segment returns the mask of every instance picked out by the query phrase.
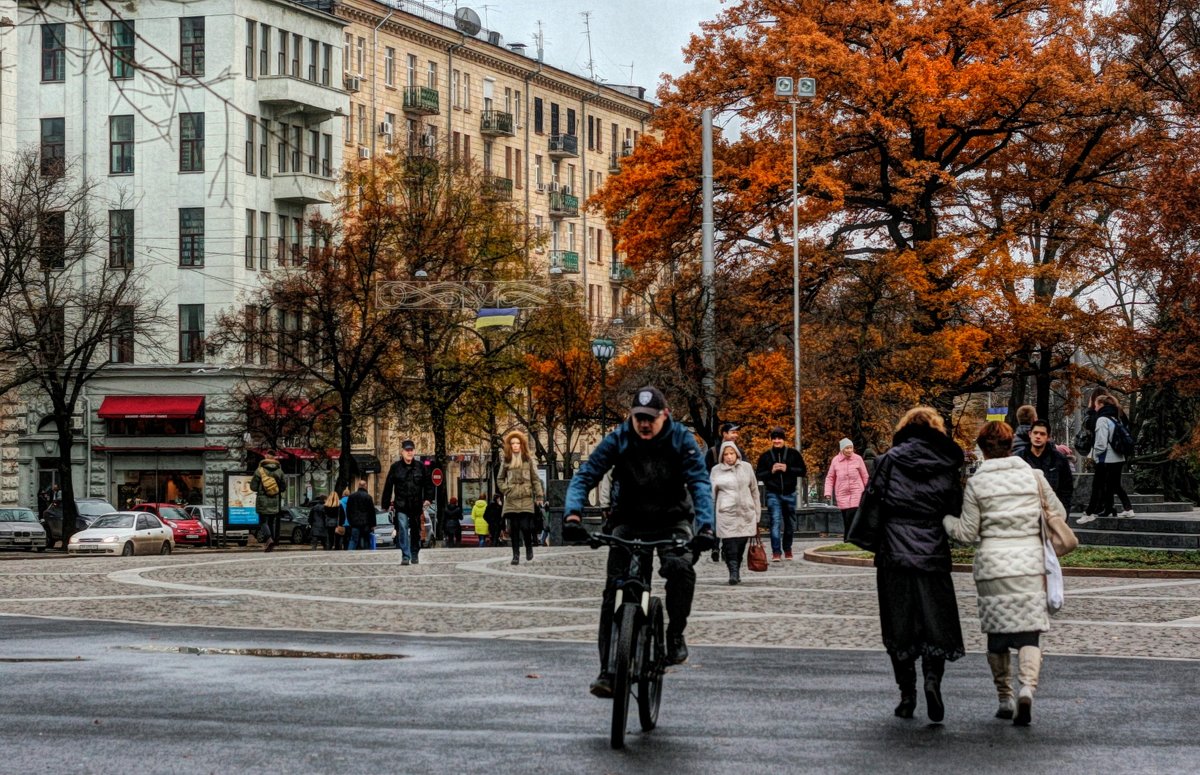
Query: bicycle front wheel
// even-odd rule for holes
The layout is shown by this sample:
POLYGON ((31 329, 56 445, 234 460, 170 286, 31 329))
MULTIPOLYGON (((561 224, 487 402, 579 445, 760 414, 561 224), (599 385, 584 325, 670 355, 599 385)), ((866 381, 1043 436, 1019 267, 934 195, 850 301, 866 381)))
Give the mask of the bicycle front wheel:
POLYGON ((648 621, 639 628, 639 657, 640 669, 638 693, 639 720, 643 731, 649 731, 655 728, 660 707, 665 663, 665 641, 663 605, 659 598, 655 597, 650 600, 648 621))
POLYGON ((613 698, 610 742, 613 749, 623 748, 631 693, 636 676, 633 671, 635 654, 634 650, 639 611, 635 603, 625 603, 619 612, 616 637, 611 646, 615 651, 613 677, 613 698))

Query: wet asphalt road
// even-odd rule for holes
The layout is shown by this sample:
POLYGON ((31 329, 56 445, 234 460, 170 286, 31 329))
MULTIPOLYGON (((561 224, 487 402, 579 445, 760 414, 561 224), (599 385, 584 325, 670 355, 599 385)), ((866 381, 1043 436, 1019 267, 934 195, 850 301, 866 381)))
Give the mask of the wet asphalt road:
POLYGON ((948 722, 901 721, 890 714, 896 698, 883 652, 695 647, 690 663, 667 676, 659 729, 649 734, 631 731, 625 751, 611 751, 607 738, 609 704, 585 694, 595 670, 594 647, 585 644, 251 631, 0 617, 0 773, 263 773, 905 773, 1184 773, 1200 764, 1197 724, 1200 676, 1194 662, 1048 656, 1031 729, 1020 729, 991 718, 995 703, 983 655, 971 654, 950 666, 945 684, 948 722), (178 646, 282 648, 402 654, 399 660, 361 661, 180 654, 178 646), (67 662, 21 662, 21 657, 81 657, 67 662))

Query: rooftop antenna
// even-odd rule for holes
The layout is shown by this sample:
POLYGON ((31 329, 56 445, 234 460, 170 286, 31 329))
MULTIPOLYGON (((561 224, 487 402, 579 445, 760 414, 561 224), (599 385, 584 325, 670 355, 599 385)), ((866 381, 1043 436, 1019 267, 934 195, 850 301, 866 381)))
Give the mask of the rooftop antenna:
POLYGON ((534 39, 536 44, 537 54, 537 60, 539 63, 544 62, 544 39, 543 22, 539 19, 536 24, 537 26, 537 31, 534 35, 534 39))
POLYGON ((461 7, 455 13, 455 25, 458 30, 468 36, 474 36, 478 34, 482 28, 479 16, 475 11, 467 7, 461 7))
POLYGON ((595 73, 594 60, 592 56, 592 51, 590 29, 590 21, 591 11, 585 11, 580 14, 583 18, 585 27, 585 35, 587 39, 588 53, 588 59, 586 65, 588 69, 591 80, 594 84, 596 80, 595 73))

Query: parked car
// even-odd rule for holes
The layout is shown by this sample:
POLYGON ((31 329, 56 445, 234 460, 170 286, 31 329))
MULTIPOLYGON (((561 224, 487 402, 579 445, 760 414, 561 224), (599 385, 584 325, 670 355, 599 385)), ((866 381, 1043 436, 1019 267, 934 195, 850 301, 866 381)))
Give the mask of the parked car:
POLYGON ((377 511, 376 516, 376 525, 373 529, 376 537, 376 548, 394 548, 396 545, 396 540, 393 536, 395 529, 391 522, 391 518, 388 511, 377 511))
MULTIPOLYGON (((97 517, 118 511, 113 505, 100 498, 76 498, 75 502, 78 515, 76 530, 86 529, 97 517)), ((52 547, 62 539, 62 504, 58 500, 49 505, 42 516, 42 524, 48 535, 47 548, 52 547)))
POLYGON ((175 547, 172 528, 168 527, 153 513, 129 511, 112 513, 97 517, 87 529, 73 534, 68 542, 67 549, 68 554, 105 554, 129 556, 136 554, 170 554, 175 547))
POLYGON ((284 507, 280 521, 279 539, 288 538, 292 544, 305 544, 311 542, 311 528, 308 519, 311 508, 302 506, 284 507))
MULTIPOLYGON (((223 517, 215 506, 201 505, 188 505, 183 507, 186 514, 190 517, 199 520, 209 532, 209 545, 212 546, 224 527, 223 517)), ((247 545, 250 533, 249 529, 230 529, 225 534, 225 538, 228 543, 235 543, 243 547, 247 545)))
POLYGON ((31 509, 16 507, 0 508, 0 548, 18 548, 43 552, 47 547, 47 534, 45 529, 39 522, 36 515, 31 509))
POLYGON ((164 525, 172 530, 174 544, 179 545, 205 546, 209 544, 209 533, 206 527, 197 519, 189 516, 182 507, 172 503, 143 503, 135 506, 133 511, 151 513, 158 517, 164 525))

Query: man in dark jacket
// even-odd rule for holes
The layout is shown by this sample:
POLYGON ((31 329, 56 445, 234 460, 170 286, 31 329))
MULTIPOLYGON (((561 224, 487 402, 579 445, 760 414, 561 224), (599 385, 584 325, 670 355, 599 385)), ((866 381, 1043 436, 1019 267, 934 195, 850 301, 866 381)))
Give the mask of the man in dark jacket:
POLYGON ((1021 405, 1016 412, 1016 418, 1017 424, 1014 430, 1014 436, 1012 454, 1020 457, 1029 447, 1031 442, 1029 432, 1033 423, 1037 420, 1037 413, 1035 407, 1028 405, 1021 405))
MULTIPOLYGON (((716 543, 711 485, 701 453, 689 429, 671 420, 664 395, 651 385, 635 392, 629 420, 607 435, 571 479, 564 504, 565 532, 580 531, 586 494, 612 469, 611 514, 604 527, 616 537, 652 541, 696 536, 693 546, 697 552, 709 549, 716 543)), ((660 551, 660 575, 665 578, 665 605, 669 620, 666 633, 668 660, 675 665, 686 661, 688 654, 684 634, 694 595, 696 576, 689 550, 660 551)), ((615 598, 612 582, 627 571, 631 554, 622 547, 609 548, 606 586, 603 597, 598 635, 601 672, 589 689, 593 695, 604 698, 611 697, 613 691, 608 659, 615 598)), ((648 584, 653 563, 647 562, 642 569, 648 584)))
POLYGON ((346 506, 347 518, 351 533, 349 549, 371 549, 370 537, 376 522, 376 510, 374 502, 367 488, 367 480, 360 478, 358 484, 358 489, 348 497, 346 506))
POLYGON ((1045 420, 1034 420, 1029 431, 1029 446, 1016 454, 1028 463, 1034 469, 1041 470, 1068 514, 1069 514, 1073 495, 1073 476, 1069 461, 1053 444, 1049 444, 1049 426, 1045 420))
POLYGON ((501 546, 501 535, 504 529, 503 502, 503 495, 497 491, 493 496, 492 500, 485 509, 484 518, 487 523, 491 546, 496 547, 501 546))
POLYGON ((741 460, 746 460, 746 454, 737 444, 740 426, 731 422, 725 422, 720 426, 721 440, 710 447, 706 453, 705 458, 706 469, 711 473, 712 469, 719 463, 718 454, 722 446, 726 442, 733 442, 737 448, 741 460))
POLYGON ((799 451, 786 445, 784 428, 776 427, 770 431, 771 447, 760 456, 756 469, 757 478, 764 483, 766 494, 766 503, 771 520, 772 559, 777 562, 783 557, 792 561, 796 513, 796 492, 798 480, 807 476, 806 465, 799 451))
POLYGON ((404 440, 402 444, 401 459, 392 464, 387 475, 382 495, 382 504, 391 514, 392 523, 397 529, 397 546, 403 553, 402 565, 418 564, 423 516, 423 510, 434 498, 434 490, 425 465, 415 457, 415 443, 411 440, 404 440))

